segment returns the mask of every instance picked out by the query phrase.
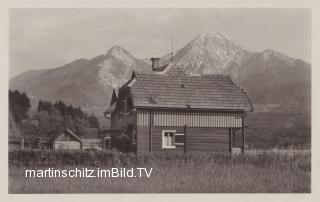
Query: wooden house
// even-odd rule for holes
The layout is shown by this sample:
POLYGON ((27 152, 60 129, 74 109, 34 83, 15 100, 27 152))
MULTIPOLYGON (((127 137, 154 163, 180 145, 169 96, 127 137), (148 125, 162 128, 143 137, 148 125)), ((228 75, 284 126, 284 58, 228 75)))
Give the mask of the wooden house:
POLYGON ((63 133, 58 135, 55 137, 54 138, 52 142, 52 148, 55 149, 81 149, 82 147, 82 143, 81 139, 70 130, 68 129, 66 129, 63 133))
POLYGON ((231 151, 235 146, 235 138, 240 139, 240 146, 242 153, 245 148, 245 121, 246 113, 254 109, 247 96, 246 91, 235 84, 228 75, 208 75, 196 76, 188 75, 178 67, 169 64, 166 68, 165 73, 161 72, 143 73, 133 72, 131 79, 120 88, 118 92, 114 89, 110 106, 105 112, 105 117, 111 119, 111 129, 121 131, 127 137, 125 143, 130 151, 138 153, 168 151, 178 151, 182 152, 203 151, 209 152, 216 151, 231 151))

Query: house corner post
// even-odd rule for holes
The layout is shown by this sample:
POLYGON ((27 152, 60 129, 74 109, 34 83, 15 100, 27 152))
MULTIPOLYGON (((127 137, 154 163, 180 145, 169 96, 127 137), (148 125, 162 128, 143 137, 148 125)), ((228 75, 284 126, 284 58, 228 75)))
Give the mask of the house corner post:
POLYGON ((232 128, 229 128, 229 151, 232 155, 233 141, 232 128))
POLYGON ((152 144, 153 128, 154 122, 153 118, 154 120, 154 115, 153 111, 150 111, 149 114, 149 150, 151 154, 152 152, 152 144))
POLYGON ((187 126, 185 123, 184 128, 184 135, 185 133, 184 137, 185 135, 184 144, 184 152, 186 155, 187 151, 187 126))

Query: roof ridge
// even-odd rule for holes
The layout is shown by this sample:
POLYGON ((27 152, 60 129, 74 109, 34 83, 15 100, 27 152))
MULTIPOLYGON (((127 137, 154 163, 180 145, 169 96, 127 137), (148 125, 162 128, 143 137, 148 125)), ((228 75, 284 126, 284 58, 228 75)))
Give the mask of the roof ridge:
MULTIPOLYGON (((225 78, 230 78, 230 75, 228 74, 214 73, 216 74, 211 74, 195 75, 186 74, 180 75, 182 74, 178 75, 178 77, 179 76, 188 77, 208 77, 225 78)), ((133 73, 135 77, 138 77, 139 75, 150 76, 148 75, 153 76, 158 76, 160 77, 164 76, 162 77, 169 76, 177 76, 174 74, 161 74, 157 72, 148 73, 139 71, 134 71, 133 73)))
POLYGON ((234 86, 241 90, 242 93, 247 93, 246 89, 242 87, 235 83, 232 84, 236 85, 234 86))
POLYGON ((212 76, 220 78, 230 78, 230 75, 229 74, 215 73, 216 74, 211 74, 199 75, 202 76, 212 76))

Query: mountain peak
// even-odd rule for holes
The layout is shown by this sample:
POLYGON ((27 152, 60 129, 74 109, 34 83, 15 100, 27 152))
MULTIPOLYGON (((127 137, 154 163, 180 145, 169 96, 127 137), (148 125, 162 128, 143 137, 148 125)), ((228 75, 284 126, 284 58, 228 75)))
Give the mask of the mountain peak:
POLYGON ((107 55, 111 55, 115 56, 124 55, 122 54, 129 55, 127 54, 131 55, 130 54, 128 51, 121 47, 117 45, 114 46, 108 50, 107 55))
POLYGON ((291 64, 293 63, 295 59, 292 58, 284 54, 271 49, 267 49, 263 51, 261 52, 263 53, 261 53, 265 61, 267 61, 271 56, 272 58, 272 56, 284 61, 291 64))
POLYGON ((111 56, 117 59, 125 62, 126 63, 130 64, 134 63, 135 58, 128 52, 130 51, 125 50, 125 49, 119 46, 116 45, 114 46, 110 49, 109 50, 106 55, 107 56, 111 56))
POLYGON ((204 32, 206 33, 202 33, 195 38, 200 39, 204 39, 213 38, 217 38, 231 40, 230 38, 226 36, 219 32, 204 32))
POLYGON ((203 73, 207 74, 212 73, 219 73, 223 71, 223 69, 227 68, 229 64, 241 64, 242 60, 251 52, 244 49, 240 46, 234 42, 228 37, 218 32, 206 32, 198 35, 190 42, 176 53, 174 56, 175 61, 179 61, 176 63, 184 65, 187 72, 199 73, 203 73))
POLYGON ((242 48, 239 44, 235 43, 232 39, 225 35, 219 32, 205 32, 207 33, 202 33, 195 37, 191 42, 192 45, 195 46, 193 45, 199 46, 205 48, 209 48, 213 47, 217 48, 219 47, 223 49, 242 49, 242 48))

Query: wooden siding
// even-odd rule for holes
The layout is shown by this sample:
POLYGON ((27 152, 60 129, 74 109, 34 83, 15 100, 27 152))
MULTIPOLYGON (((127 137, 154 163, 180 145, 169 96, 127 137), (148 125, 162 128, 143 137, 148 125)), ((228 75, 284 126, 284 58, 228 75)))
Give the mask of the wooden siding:
POLYGON ((101 144, 101 140, 99 139, 82 139, 82 149, 95 149, 99 150, 102 149, 101 144))
MULTIPOLYGON (((189 127, 204 127, 227 128, 238 128, 242 127, 242 119, 243 115, 242 113, 220 112, 221 113, 215 112, 155 112, 153 120, 154 126, 182 126, 186 125, 189 127)), ((137 117, 137 126, 148 126, 149 122, 149 115, 147 111, 139 111, 137 117)))
POLYGON ((149 143, 150 145, 149 132, 149 127, 147 126, 138 126, 137 129, 137 154, 146 153, 150 151, 149 143))
MULTIPOLYGON (((198 151, 208 152, 219 151, 229 151, 230 147, 230 142, 229 129, 225 128, 210 128, 188 127, 187 130, 187 152, 198 151)), ((153 127, 152 142, 152 152, 165 152, 169 151, 180 152, 184 152, 184 144, 177 144, 175 148, 162 148, 162 130, 176 130, 176 133, 180 134, 184 134, 184 127, 153 127)), ((145 126, 138 126, 137 144, 137 153, 148 153, 150 150, 149 143, 149 128, 145 126)), ((176 143, 183 143, 181 138, 185 138, 185 135, 176 137, 176 143)))
POLYGON ((81 143, 76 141, 55 141, 53 147, 54 145, 54 149, 81 149, 81 143))
POLYGON ((137 114, 137 125, 140 126, 148 126, 149 124, 149 112, 145 111, 139 111, 137 114))
POLYGON ((187 152, 190 151, 209 151, 207 152, 214 151, 228 151, 229 149, 229 129, 225 128, 204 128, 192 127, 187 129, 187 152))

